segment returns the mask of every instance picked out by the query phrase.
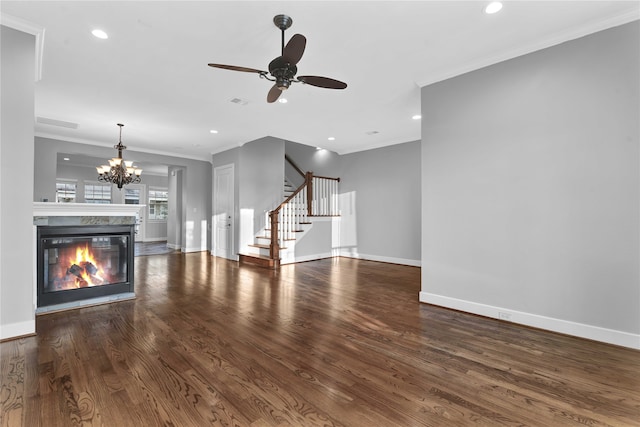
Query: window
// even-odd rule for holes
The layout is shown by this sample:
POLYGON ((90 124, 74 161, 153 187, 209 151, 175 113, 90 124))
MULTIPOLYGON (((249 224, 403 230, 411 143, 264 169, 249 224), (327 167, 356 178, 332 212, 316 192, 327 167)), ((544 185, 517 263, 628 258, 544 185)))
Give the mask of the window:
POLYGON ((125 188, 124 191, 124 203, 127 204, 132 204, 139 205, 140 203, 140 189, 125 188))
POLYGON ((56 202, 61 203, 76 203, 76 181, 56 181, 56 202))
POLYGON ((85 184, 85 203, 104 204, 111 204, 111 185, 91 184, 85 184))
POLYGON ((149 220, 166 220, 168 215, 168 190, 164 189, 149 189, 148 204, 149 220))

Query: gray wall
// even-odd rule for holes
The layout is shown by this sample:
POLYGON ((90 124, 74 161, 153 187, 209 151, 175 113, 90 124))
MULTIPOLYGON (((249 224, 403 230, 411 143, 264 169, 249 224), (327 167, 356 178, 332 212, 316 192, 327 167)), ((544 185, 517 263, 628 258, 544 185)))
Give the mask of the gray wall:
MULTIPOLYGON (((236 252, 245 252, 243 246, 253 242, 253 235, 264 226, 264 212, 271 210, 281 202, 285 151, 303 171, 311 171, 318 175, 341 178, 340 187, 342 215, 339 221, 319 224, 318 228, 329 227, 330 233, 319 238, 330 242, 322 252, 360 258, 413 265, 421 265, 420 227, 421 190, 420 185, 420 141, 340 156, 332 152, 274 138, 264 138, 212 156, 213 167, 233 163, 235 167, 236 192, 235 197, 237 209, 234 221, 237 225, 234 239, 236 252)), ((311 241, 317 233, 311 232, 296 247, 296 256, 304 257, 318 252, 316 242, 311 241)))
POLYGON ((640 26, 637 21, 422 88, 422 226, 422 260, 423 272, 421 300, 497 317, 499 312, 517 322, 640 348, 639 223, 639 124, 640 26))
POLYGON ((340 188, 342 217, 341 234, 342 255, 420 266, 421 254, 420 232, 421 228, 421 187, 420 140, 341 156, 340 188))
POLYGON ((341 156, 334 152, 325 149, 319 150, 314 147, 289 141, 285 141, 285 152, 303 172, 312 172, 316 175, 334 178, 338 177, 341 172, 341 156))
POLYGON ((34 155, 34 99, 35 37, 3 26, 0 35, 0 61, 2 65, 0 88, 1 93, 0 118, 1 123, 0 148, 0 339, 35 333, 34 283, 32 278, 34 237, 33 232, 33 212, 32 195, 34 166, 31 160, 34 155))
MULTIPOLYGON (((76 201, 80 203, 84 202, 84 181, 90 181, 97 182, 97 178, 95 166, 81 166, 58 163, 56 173, 56 178, 73 180, 77 180, 77 190, 76 201)), ((147 208, 144 208, 144 235, 141 236, 143 241, 159 241, 167 239, 167 221, 151 221, 147 218, 148 212, 147 208)), ((153 187, 168 188, 168 176, 153 175, 143 172, 142 180, 141 184, 146 188, 145 192, 148 196, 148 191, 149 187, 153 187)), ((112 203, 123 203, 119 199, 123 196, 119 194, 116 186, 113 186, 112 193, 112 203)), ((146 204, 146 201, 141 201, 141 204, 146 204)), ((171 219, 175 220, 175 216, 171 219)))
POLYGON ((269 136, 243 145, 240 149, 239 154, 240 169, 238 173, 238 205, 240 210, 239 215, 239 242, 239 252, 247 253, 246 245, 253 243, 255 233, 265 226, 265 213, 273 209, 284 200, 284 141, 269 136))
POLYGON ((183 167, 178 167, 172 166, 168 168, 169 177, 168 175, 169 200, 168 205, 168 215, 169 219, 167 223, 167 246, 174 249, 182 249, 183 223, 183 218, 186 217, 183 186, 183 178, 185 171, 183 167))
MULTIPOLYGON (((183 170, 182 179, 182 220, 180 233, 181 239, 179 246, 185 252, 202 251, 209 249, 209 220, 211 212, 211 166, 209 162, 126 150, 131 159, 144 159, 145 162, 166 165, 183 170)), ((74 143, 66 141, 35 137, 35 167, 34 200, 40 200, 47 197, 50 201, 55 200, 55 188, 57 153, 65 153, 87 155, 107 159, 113 157, 113 148, 74 143)), ((176 231, 172 229, 174 236, 176 231)))

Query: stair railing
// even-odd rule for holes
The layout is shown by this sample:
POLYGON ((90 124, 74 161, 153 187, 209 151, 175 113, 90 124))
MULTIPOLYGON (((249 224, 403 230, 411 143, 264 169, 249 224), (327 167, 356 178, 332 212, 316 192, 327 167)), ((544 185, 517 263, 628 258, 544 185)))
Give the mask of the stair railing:
POLYGON ((300 224, 308 223, 308 216, 339 216, 338 203, 338 184, 341 178, 334 178, 314 176, 312 172, 306 172, 304 183, 299 187, 275 209, 268 213, 270 228, 270 242, 269 257, 274 260, 280 260, 280 249, 285 240, 295 240, 295 233, 301 230, 300 224))

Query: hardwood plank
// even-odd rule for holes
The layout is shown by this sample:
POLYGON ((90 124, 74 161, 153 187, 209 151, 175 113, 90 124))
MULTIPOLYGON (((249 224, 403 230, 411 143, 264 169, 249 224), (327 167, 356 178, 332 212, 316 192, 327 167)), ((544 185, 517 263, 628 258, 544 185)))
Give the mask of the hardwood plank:
POLYGON ((204 253, 179 253, 135 258, 137 299, 37 317, 37 336, 0 343, 0 426, 132 426, 155 425, 192 426, 428 426, 505 425, 558 426, 637 426, 640 419, 640 352, 628 349, 538 330, 419 303, 420 268, 342 258, 328 259, 291 265, 272 270, 211 257, 204 253))

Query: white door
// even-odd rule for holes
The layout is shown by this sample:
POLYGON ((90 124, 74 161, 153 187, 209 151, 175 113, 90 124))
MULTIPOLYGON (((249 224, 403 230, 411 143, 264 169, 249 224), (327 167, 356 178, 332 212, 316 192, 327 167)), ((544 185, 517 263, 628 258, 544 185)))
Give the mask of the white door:
POLYGON ((227 165, 214 168, 214 190, 213 235, 212 239, 213 243, 213 255, 229 259, 236 259, 233 249, 234 221, 233 215, 234 209, 234 164, 227 165))

